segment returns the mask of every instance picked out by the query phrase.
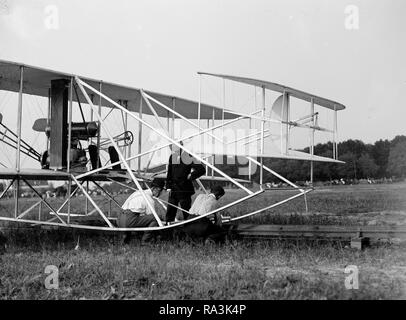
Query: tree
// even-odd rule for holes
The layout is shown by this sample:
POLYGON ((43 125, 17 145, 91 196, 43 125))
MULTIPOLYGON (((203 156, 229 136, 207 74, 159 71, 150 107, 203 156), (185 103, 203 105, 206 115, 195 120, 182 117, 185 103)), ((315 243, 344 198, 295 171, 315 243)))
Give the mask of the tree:
POLYGON ((398 177, 406 177, 406 140, 404 140, 396 143, 395 145, 391 146, 391 147, 388 160, 388 170, 391 175, 398 177))
MULTIPOLYGON (((315 180, 322 180, 320 181, 330 180, 334 179, 337 175, 336 164, 332 163, 324 162, 314 162, 313 166, 314 168, 314 176, 315 180)), ((323 157, 330 158, 334 157, 333 156, 333 151, 330 149, 325 149, 325 151, 321 153, 317 154, 323 157)), ((330 147, 334 146, 330 143, 329 144, 329 148, 330 147)))
POLYGON ((403 143, 406 142, 406 136, 402 135, 399 135, 397 136, 390 142, 391 146, 394 146, 399 143, 403 143))
POLYGON ((357 167, 357 159, 356 154, 355 154, 351 152, 347 152, 339 157, 339 160, 343 161, 346 163, 344 165, 340 166, 337 168, 339 177, 344 178, 352 179, 356 179, 358 178, 357 167))
POLYGON ((366 144, 363 142, 359 140, 350 140, 352 139, 345 141, 338 144, 338 148, 339 150, 338 155, 342 154, 351 153, 355 154, 356 158, 358 158, 364 153, 368 152, 368 148, 366 144))
POLYGON ((360 175, 361 176, 357 178, 364 178, 375 177, 377 173, 379 168, 375 163, 373 159, 369 154, 366 153, 361 155, 361 156, 358 160, 358 167, 360 175))
POLYGON ((386 176, 387 174, 387 170, 388 160, 391 144, 392 143, 387 140, 378 140, 380 141, 376 141, 372 148, 371 152, 371 156, 373 157, 375 163, 378 167, 377 177, 382 178, 386 176))
MULTIPOLYGON (((392 153, 390 173, 397 176, 406 176, 406 171, 402 165, 406 162, 403 156, 403 150, 401 146, 406 144, 406 136, 396 136, 392 141, 384 140, 377 141, 373 144, 366 144, 359 140, 347 140, 338 144, 338 150, 339 160, 345 161, 345 164, 326 163, 314 161, 314 181, 322 181, 340 178, 355 179, 372 177, 377 178, 382 178, 388 176, 389 170, 389 154, 392 153)), ((295 181, 303 181, 309 179, 310 169, 310 161, 289 160, 273 158, 264 158, 264 164, 290 180, 295 181)), ((333 150, 333 146, 332 142, 316 144, 313 150, 315 154, 325 157, 332 158, 333 150)), ((238 166, 225 163, 217 166, 232 177, 238 177, 238 166)), ((271 174, 264 171, 264 182, 279 182, 280 180, 271 174)), ((253 175, 253 180, 259 182, 259 166, 253 175)), ((309 153, 309 146, 300 151, 309 153)), ((247 178, 245 175, 240 177, 247 178)))

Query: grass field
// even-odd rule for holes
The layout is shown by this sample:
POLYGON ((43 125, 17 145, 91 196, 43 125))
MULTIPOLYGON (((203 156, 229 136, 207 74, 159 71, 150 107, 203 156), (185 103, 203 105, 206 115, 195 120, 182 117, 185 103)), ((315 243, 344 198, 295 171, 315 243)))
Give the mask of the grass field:
MULTIPOLYGON (((213 244, 207 245, 185 241, 163 241, 143 247, 138 239, 126 246, 122 245, 120 235, 88 234, 71 231, 56 232, 36 229, 28 230, 13 230, 9 236, 8 251, 0 257, 0 299, 7 299, 406 299, 406 244, 401 242, 391 243, 387 242, 377 243, 362 251, 347 248, 344 244, 335 242, 295 241, 261 241, 231 240, 224 244, 213 244), (48 264, 59 267, 59 290, 46 290, 43 284, 47 275, 43 272, 48 264), (345 268, 349 265, 356 265, 359 271, 359 289, 348 290, 345 286, 345 268), (74 251, 79 238, 80 248, 74 251)), ((313 192, 308 196, 309 213, 306 213, 303 200, 298 200, 249 220, 254 223, 331 224, 347 224, 400 225, 406 224, 406 184, 368 185, 324 188, 313 192)), ((232 210, 227 214, 234 215, 276 200, 290 193, 286 191, 270 191, 265 194, 232 210)), ((12 213, 12 204, 10 200, 0 201, 0 210, 12 213)), ((84 208, 83 198, 76 198, 77 203, 72 209, 78 212, 84 208)), ((228 191, 225 202, 242 195, 235 191, 228 191)), ((108 206, 108 201, 100 197, 104 207, 108 206)), ((28 207, 32 199, 22 205, 28 207)))

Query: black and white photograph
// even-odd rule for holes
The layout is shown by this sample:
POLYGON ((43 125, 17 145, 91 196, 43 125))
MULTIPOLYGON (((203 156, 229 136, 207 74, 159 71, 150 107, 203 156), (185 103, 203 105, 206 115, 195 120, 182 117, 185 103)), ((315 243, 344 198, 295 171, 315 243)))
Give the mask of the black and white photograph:
POLYGON ((246 318, 275 300, 406 300, 406 81, 405 0, 64 0, 0 0, 0 300, 7 303, 11 300, 124 300, 140 307, 149 318, 175 319, 246 318))

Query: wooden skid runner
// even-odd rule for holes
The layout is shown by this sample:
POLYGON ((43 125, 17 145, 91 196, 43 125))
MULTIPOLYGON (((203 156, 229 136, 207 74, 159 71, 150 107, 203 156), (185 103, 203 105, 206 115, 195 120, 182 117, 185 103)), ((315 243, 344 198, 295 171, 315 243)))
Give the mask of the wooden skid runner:
POLYGON ((320 238, 351 238, 358 237, 373 238, 377 239, 382 238, 386 239, 393 238, 399 238, 406 239, 406 226, 355 226, 313 225, 266 225, 244 224, 234 225, 231 232, 239 236, 250 237, 297 237, 320 238))

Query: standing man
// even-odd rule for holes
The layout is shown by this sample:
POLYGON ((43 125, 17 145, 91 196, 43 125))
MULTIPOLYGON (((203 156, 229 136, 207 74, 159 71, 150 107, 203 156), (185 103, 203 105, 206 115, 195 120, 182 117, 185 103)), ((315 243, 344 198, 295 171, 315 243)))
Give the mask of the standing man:
MULTIPOLYGON (((149 206, 142 195, 138 190, 131 194, 122 206, 123 211, 119 213, 117 221, 118 228, 150 227, 159 226, 149 206)), ((155 202, 153 197, 159 197, 164 187, 164 181, 155 179, 152 182, 150 190, 145 190, 145 195, 152 207, 155 209, 155 202)), ((142 239, 142 243, 147 243, 153 238, 152 232, 145 231, 142 239)), ((124 243, 129 243, 131 235, 131 232, 125 232, 124 243)))
MULTIPOLYGON (((177 208, 170 205, 181 206, 179 207, 188 212, 191 207, 191 196, 195 193, 193 183, 193 181, 204 175, 206 171, 203 165, 199 163, 191 156, 180 148, 172 144, 172 153, 169 159, 167 172, 166 187, 169 192, 170 190, 166 215, 166 222, 168 223, 174 221, 176 216, 177 208)), ((186 221, 188 214, 183 212, 183 216, 186 221)), ((183 142, 179 143, 183 146, 183 142)))

